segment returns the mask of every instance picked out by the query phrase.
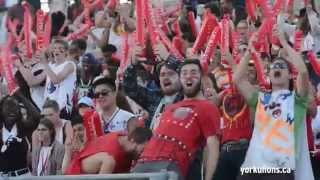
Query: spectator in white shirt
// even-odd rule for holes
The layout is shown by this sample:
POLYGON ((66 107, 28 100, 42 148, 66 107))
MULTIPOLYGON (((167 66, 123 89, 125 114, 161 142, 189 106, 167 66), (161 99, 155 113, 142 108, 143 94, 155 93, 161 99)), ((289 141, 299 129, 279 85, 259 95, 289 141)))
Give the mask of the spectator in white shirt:
POLYGON ((72 100, 76 82, 76 66, 74 62, 67 60, 68 52, 68 43, 62 40, 55 40, 53 47, 53 55, 56 63, 48 63, 47 59, 43 56, 41 61, 44 67, 44 71, 47 76, 46 82, 46 86, 44 98, 46 99, 48 98, 57 101, 59 105, 60 109, 63 113, 63 118, 68 118, 68 114, 71 114, 72 106, 72 100))
POLYGON ((112 132, 126 131, 127 125, 128 120, 133 116, 133 114, 124 110, 120 109, 117 105, 116 100, 117 92, 115 82, 114 80, 104 77, 98 77, 98 78, 94 80, 93 85, 94 97, 96 101, 97 105, 97 110, 99 113, 102 120, 103 126, 104 131, 105 133, 112 132))

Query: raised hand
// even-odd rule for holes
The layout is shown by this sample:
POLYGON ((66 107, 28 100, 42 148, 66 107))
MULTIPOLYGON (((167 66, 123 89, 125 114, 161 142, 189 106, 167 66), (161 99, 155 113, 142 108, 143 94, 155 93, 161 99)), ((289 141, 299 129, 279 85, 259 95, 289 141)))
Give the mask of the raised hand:
POLYGON ((169 56, 170 54, 166 47, 161 43, 157 44, 154 48, 154 51, 155 55, 159 56, 162 60, 166 60, 169 56))

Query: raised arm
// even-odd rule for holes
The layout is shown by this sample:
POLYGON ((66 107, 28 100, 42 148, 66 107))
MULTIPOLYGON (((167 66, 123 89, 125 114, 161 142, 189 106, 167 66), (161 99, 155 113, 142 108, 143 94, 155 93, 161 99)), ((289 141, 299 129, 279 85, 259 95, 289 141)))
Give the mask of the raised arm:
POLYGON ((63 81, 69 75, 75 71, 76 71, 75 67, 72 63, 71 61, 65 66, 61 72, 57 74, 54 72, 52 70, 48 63, 46 58, 43 56, 41 60, 41 64, 42 63, 44 67, 44 71, 46 74, 54 84, 57 84, 63 81))
POLYGON ((251 38, 249 43, 249 47, 247 51, 245 53, 240 62, 236 67, 234 74, 234 81, 237 87, 240 92, 244 97, 247 102, 249 102, 253 94, 258 91, 255 86, 252 85, 249 81, 247 77, 248 66, 251 55, 250 56, 251 52, 249 51, 255 51, 254 47, 252 46, 253 40, 254 42, 256 37, 255 33, 251 38))
POLYGON ((311 29, 312 32, 318 32, 319 34, 320 30, 320 23, 319 25, 320 21, 318 16, 317 18, 317 13, 313 10, 311 5, 307 5, 306 10, 309 22, 311 29))
POLYGON ((46 74, 43 72, 42 72, 36 76, 35 77, 30 68, 26 68, 18 59, 15 63, 15 65, 20 72, 23 77, 29 86, 32 87, 38 85, 43 82, 46 78, 46 74))
MULTIPOLYGON (((150 105, 155 102, 153 102, 155 97, 159 96, 160 92, 161 91, 151 91, 144 87, 140 86, 137 82, 137 71, 139 67, 137 60, 137 56, 133 55, 131 64, 126 70, 124 76, 123 85, 122 83, 125 92, 129 97, 145 109, 150 110, 150 105)), ((136 46, 134 52, 135 55, 141 54, 142 50, 142 47, 138 46, 136 46)))
POLYGON ((287 52, 288 56, 287 60, 292 64, 294 65, 294 66, 298 71, 298 75, 296 83, 297 85, 297 91, 298 95, 305 97, 309 96, 308 95, 309 89, 308 91, 309 86, 305 84, 309 82, 309 76, 307 68, 300 53, 299 53, 296 51, 290 46, 285 38, 284 34, 281 31, 277 30, 278 37, 281 44, 286 52, 287 52))

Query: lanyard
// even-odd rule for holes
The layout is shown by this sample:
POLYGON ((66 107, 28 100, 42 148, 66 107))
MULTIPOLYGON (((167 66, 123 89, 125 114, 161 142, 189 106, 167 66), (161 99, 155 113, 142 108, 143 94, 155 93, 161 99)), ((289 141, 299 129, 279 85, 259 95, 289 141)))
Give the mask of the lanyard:
POLYGON ((42 154, 40 149, 41 163, 41 170, 39 174, 41 176, 43 176, 44 175, 46 171, 48 166, 47 167, 48 160, 51 154, 51 152, 52 148, 51 150, 50 148, 49 153, 46 154, 44 150, 42 154), (46 156, 46 157, 43 156, 47 155, 46 156))

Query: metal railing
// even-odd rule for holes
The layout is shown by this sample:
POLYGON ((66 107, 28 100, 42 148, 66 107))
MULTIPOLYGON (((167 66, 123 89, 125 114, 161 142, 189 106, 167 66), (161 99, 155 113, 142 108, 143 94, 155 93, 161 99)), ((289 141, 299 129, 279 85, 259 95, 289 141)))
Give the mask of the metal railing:
POLYGON ((166 172, 152 173, 141 173, 121 174, 108 174, 88 175, 71 175, 65 176, 66 175, 45 176, 29 176, 9 177, 0 177, 0 180, 178 180, 178 176, 177 174, 173 172, 169 172, 165 171, 166 172))

